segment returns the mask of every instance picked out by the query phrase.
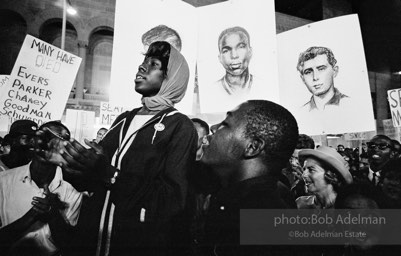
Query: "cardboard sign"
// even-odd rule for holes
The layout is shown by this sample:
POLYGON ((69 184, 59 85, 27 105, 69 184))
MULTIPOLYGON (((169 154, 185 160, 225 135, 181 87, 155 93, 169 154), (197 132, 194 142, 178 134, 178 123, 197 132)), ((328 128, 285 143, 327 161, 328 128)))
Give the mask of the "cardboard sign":
POLYGON ((245 0, 238 0, 234 1, 226 1, 197 8, 199 12, 198 19, 199 28, 198 37, 198 56, 197 60, 200 104, 201 113, 226 113, 245 101, 252 99, 263 99, 279 103, 279 91, 276 36, 274 1, 255 0, 251 1, 245 0))
POLYGON ((101 102, 100 107, 100 118, 99 123, 102 125, 111 126, 115 119, 122 113, 127 110, 123 107, 119 106, 116 106, 108 102, 101 102))
POLYGON ((367 68, 359 22, 357 15, 346 15, 309 24, 277 35, 280 90, 280 103, 294 115, 298 123, 300 132, 310 135, 352 133, 376 130, 374 118, 367 68))
POLYGON ((152 31, 153 37, 151 41, 160 41, 165 33, 171 34, 170 28, 179 34, 181 45, 181 53, 185 58, 189 66, 190 71, 190 75, 186 93, 184 98, 174 106, 181 112, 187 114, 192 114, 192 102, 194 90, 195 72, 195 67, 197 51, 197 37, 196 8, 186 2, 179 0, 162 1, 158 0, 135 1, 129 0, 120 0, 116 2, 114 35, 113 42, 113 51, 111 72, 110 103, 130 109, 142 106, 141 101, 142 96, 135 91, 135 76, 144 59, 144 54, 146 51, 146 47, 142 42, 142 37, 152 31), (160 26, 169 27, 165 29, 160 28, 157 32, 153 30, 160 26), (143 10, 148 10, 152 12, 152 18, 149 20, 149 12, 143 10), (132 10, 139 10, 133 15, 132 10))
POLYGON ((367 134, 362 132, 363 133, 348 133, 344 134, 344 139, 348 141, 353 140, 366 140, 367 138, 367 134))
POLYGON ((7 75, 0 75, 0 91, 3 92, 2 89, 3 87, 4 89, 9 80, 9 76, 7 75))
POLYGON ((389 104, 392 118, 393 126, 396 127, 401 127, 401 88, 397 88, 399 89, 387 90, 389 104))
POLYGON ((94 134, 95 116, 95 112, 91 111, 75 110, 71 109, 67 109, 66 114, 66 125, 69 129, 71 133, 71 137, 72 137, 83 145, 87 145, 84 143, 84 139, 92 140, 93 132, 94 134))
POLYGON ((32 120, 40 125, 48 121, 61 119, 70 92, 81 62, 80 58, 32 36, 27 35, 24 41, 13 69, 8 81, 5 85, 1 87, 0 102, 0 115, 7 115, 15 120, 22 119, 28 119, 32 120))

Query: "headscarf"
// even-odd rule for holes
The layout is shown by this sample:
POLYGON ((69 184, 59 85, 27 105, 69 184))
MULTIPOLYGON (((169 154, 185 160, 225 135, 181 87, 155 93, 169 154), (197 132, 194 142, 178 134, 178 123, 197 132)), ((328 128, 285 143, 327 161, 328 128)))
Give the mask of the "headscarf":
POLYGON ((159 92, 155 96, 149 97, 142 97, 142 104, 148 109, 154 111, 160 111, 172 107, 177 103, 180 102, 185 95, 189 79, 189 68, 187 63, 183 55, 172 46, 171 47, 169 60, 167 70, 167 77, 163 81, 159 92))

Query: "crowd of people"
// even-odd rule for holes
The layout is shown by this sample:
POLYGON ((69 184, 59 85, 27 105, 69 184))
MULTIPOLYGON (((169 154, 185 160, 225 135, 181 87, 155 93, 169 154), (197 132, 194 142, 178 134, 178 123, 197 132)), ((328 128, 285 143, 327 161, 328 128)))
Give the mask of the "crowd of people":
POLYGON ((247 209, 368 209, 401 209, 401 174, 400 143, 383 135, 377 135, 364 145, 362 153, 339 145, 336 149, 324 146, 316 147, 311 136, 299 134, 296 119, 286 108, 266 100, 249 100, 228 111, 224 120, 210 127, 206 122, 198 118, 191 119, 173 108, 185 95, 189 77, 188 65, 182 54, 168 43, 159 41, 150 44, 135 77, 135 90, 143 96, 139 107, 121 114, 109 129, 100 129, 96 140, 85 140, 85 146, 73 139, 68 128, 59 121, 51 121, 39 126, 31 120, 17 120, 11 126, 8 134, 2 141, 2 153, 0 159, 0 250, 2 255, 218 255, 375 255, 380 252, 386 255, 401 255, 400 245, 384 246, 376 240, 363 240, 358 244, 343 244, 335 246, 289 245, 240 245, 240 209, 247 209))

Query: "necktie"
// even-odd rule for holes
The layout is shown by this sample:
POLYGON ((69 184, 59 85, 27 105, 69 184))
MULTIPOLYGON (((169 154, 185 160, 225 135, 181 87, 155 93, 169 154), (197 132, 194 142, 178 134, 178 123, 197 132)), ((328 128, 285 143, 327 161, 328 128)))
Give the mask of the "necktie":
POLYGON ((376 172, 373 172, 372 181, 372 183, 375 187, 376 185, 376 180, 377 176, 376 172))

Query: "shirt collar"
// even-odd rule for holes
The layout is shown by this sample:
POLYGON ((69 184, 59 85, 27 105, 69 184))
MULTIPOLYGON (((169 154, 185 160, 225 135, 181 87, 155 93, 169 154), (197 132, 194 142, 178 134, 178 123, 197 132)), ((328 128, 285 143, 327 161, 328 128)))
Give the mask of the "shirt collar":
POLYGON ((227 82, 225 75, 221 80, 221 82, 224 89, 229 95, 232 95, 237 93, 241 91, 245 91, 249 92, 251 88, 253 80, 253 77, 250 73, 247 78, 247 81, 244 86, 240 89, 233 89, 233 87, 227 82))
MULTIPOLYGON (((334 87, 334 93, 333 97, 324 105, 339 105, 341 99, 348 96, 341 93, 338 89, 334 87)), ((314 99, 314 97, 312 94, 310 101, 307 103, 305 104, 309 104, 310 108, 310 110, 317 109, 317 106, 314 99)))
POLYGON ((369 170, 369 174, 373 175, 375 173, 376 176, 379 177, 380 177, 381 170, 375 171, 373 171, 370 167, 369 170))

